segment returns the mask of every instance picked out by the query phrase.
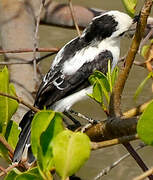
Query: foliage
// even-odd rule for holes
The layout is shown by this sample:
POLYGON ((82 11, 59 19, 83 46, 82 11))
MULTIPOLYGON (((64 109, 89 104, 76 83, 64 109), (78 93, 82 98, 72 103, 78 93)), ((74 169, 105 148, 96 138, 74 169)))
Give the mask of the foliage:
POLYGON ((153 100, 147 107, 141 116, 138 122, 137 129, 138 134, 141 139, 147 144, 149 145, 153 145, 153 100))
MULTIPOLYGON (((1 96, 0 97, 0 130, 1 136, 5 137, 6 139, 14 149, 16 145, 19 133, 18 127, 16 123, 12 121, 11 120, 11 119, 13 115, 16 111, 18 107, 18 105, 17 101, 14 100, 7 97, 1 96)), ((16 95, 15 89, 13 85, 9 83, 9 75, 8 71, 6 67, 4 67, 0 72, 0 92, 6 93, 10 95, 16 95)), ((7 160, 9 160, 8 155, 7 149, 3 146, 5 145, 0 144, 0 156, 4 157, 7 160)))
POLYGON ((141 52, 141 56, 145 58, 146 59, 147 59, 147 55, 151 53, 150 51, 153 44, 153 39, 151 39, 148 44, 146 44, 142 47, 141 52))
POLYGON ((149 79, 153 78, 153 72, 150 72, 147 76, 140 84, 136 90, 134 96, 135 101, 136 100, 138 96, 139 96, 143 89, 145 85, 148 81, 149 79))
POLYGON ((137 0, 122 0, 122 2, 128 14, 132 17, 134 17, 135 13, 135 9, 137 4, 137 0))
POLYGON ((90 95, 88 96, 92 98, 101 105, 104 111, 108 110, 108 108, 110 100, 110 96, 112 92, 113 87, 115 83, 115 81, 118 75, 118 67, 115 67, 112 72, 111 69, 111 65, 109 60, 108 65, 108 70, 106 74, 106 75, 103 73, 99 71, 95 71, 89 78, 89 82, 93 85, 93 90, 92 94, 88 94, 90 95))
MULTIPOLYGON (((6 131, 7 124, 8 124, 12 116, 16 111, 18 107, 18 105, 17 101, 11 99, 7 97, 1 96, 0 97, 0 102, 4 102, 2 103, 0 103, 0 115, 1 113, 0 120, 0 133, 2 133, 4 135, 6 131)), ((9 74, 7 68, 5 67, 0 73, 0 91, 5 93, 8 94, 12 95, 16 95, 14 86, 12 85, 14 84, 9 84, 9 74)))
POLYGON ((84 134, 79 132, 75 133, 71 131, 67 130, 63 131, 64 132, 59 133, 53 142, 53 152, 55 167, 58 173, 62 178, 62 180, 64 180, 69 176, 73 175, 84 163, 88 158, 90 154, 90 141, 88 137, 84 134), (61 144, 63 148, 59 148, 61 147, 61 144))
MULTIPOLYGON (((34 180, 32 179, 44 180, 53 179, 52 174, 53 170, 64 180, 68 177, 77 172, 82 165, 86 162, 90 155, 90 141, 87 135, 80 132, 73 132, 65 129, 62 123, 62 118, 63 118, 61 114, 50 110, 41 110, 40 112, 36 113, 34 117, 32 122, 31 133, 31 145, 33 154, 37 158, 37 162, 36 167, 29 169, 28 171, 22 172, 15 168, 10 171, 5 178, 5 180, 34 180)), ((98 71, 96 71, 90 76, 89 80, 93 87, 93 92, 89 96, 101 105, 104 111, 108 110, 110 100, 110 96, 112 92, 115 81, 118 75, 118 70, 117 66, 112 72, 111 69, 111 65, 109 60, 108 67, 108 72, 104 74, 98 71)), ((19 133, 20 133, 17 123, 11 120, 12 116, 16 111, 18 107, 18 102, 10 98, 4 96, 0 96, 0 132, 2 137, 4 137, 11 147, 14 149, 18 140, 19 133)), ((137 130, 139 137, 146 143, 153 146, 153 120, 152 116, 153 112, 153 100, 141 116, 138 123, 137 130)), ((0 92, 2 92, 9 95, 16 96, 14 85, 9 83, 9 74, 6 66, 0 73, 0 92)), ((137 4, 137 0, 122 0, 123 3, 128 14, 133 17, 135 13, 135 9, 137 4)), ((142 82, 137 89, 135 95, 135 99, 139 96, 144 86, 148 80, 153 77, 152 71, 150 72, 146 78, 142 82)), ((0 155, 6 159, 10 161, 9 152, 3 144, 0 144, 0 155)), ((149 52, 152 42, 148 45, 144 46, 141 53, 144 58, 149 52)))
MULTIPOLYGON (((5 177, 6 180, 13 179, 19 180, 39 179, 52 179, 52 175, 51 173, 52 169, 55 169, 61 177, 64 180, 69 176, 76 172, 85 162, 89 158, 90 152, 90 142, 89 138, 85 134, 77 132, 72 132, 64 129, 62 122, 62 114, 49 110, 43 110, 35 114, 32 122, 31 133, 31 143, 32 151, 34 155, 37 159, 37 167, 28 171, 22 173, 18 170, 14 169, 5 177), (64 163, 68 163, 66 169, 64 164, 64 163)), ((0 124, 1 134, 8 142, 10 146, 14 149, 18 140, 18 137, 20 132, 17 123, 11 120, 12 116, 16 111, 18 107, 18 103, 16 101, 4 96, 0 96, 0 112, 2 115, 0 118, 0 124)), ((9 75, 6 66, 0 73, 0 79, 2 83, 0 85, 0 92, 12 95, 16 95, 14 87, 12 84, 9 84, 9 75)), ((0 144, 0 149, 1 155, 9 161, 9 154, 6 149, 4 145, 0 144)))

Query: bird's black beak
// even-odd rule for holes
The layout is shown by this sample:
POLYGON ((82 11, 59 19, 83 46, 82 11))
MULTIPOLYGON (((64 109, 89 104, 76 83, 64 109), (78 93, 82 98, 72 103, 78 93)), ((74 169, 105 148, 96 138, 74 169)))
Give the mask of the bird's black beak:
POLYGON ((138 21, 139 23, 140 15, 135 15, 137 16, 134 16, 133 20, 133 24, 137 23, 138 21))

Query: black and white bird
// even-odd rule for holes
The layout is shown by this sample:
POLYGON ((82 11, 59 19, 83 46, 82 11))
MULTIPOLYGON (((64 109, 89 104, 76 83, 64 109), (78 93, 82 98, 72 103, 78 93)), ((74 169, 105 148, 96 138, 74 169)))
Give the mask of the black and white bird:
MULTIPOLYGON (((120 51, 120 40, 124 33, 128 31, 131 26, 134 22, 134 20, 126 14, 122 12, 116 11, 109 11, 99 16, 95 17, 83 32, 81 36, 74 39, 69 42, 59 51, 54 60, 48 73, 45 75, 37 93, 34 105, 40 109, 44 109, 44 105, 48 109, 53 109, 53 110, 62 112, 67 111, 74 103, 88 96, 86 95, 92 92, 92 88, 88 82, 88 78, 96 69, 106 74, 108 66, 108 60, 110 60, 113 69, 117 63, 119 59, 120 51)), ((19 162, 20 160, 26 145, 30 144, 30 138, 31 122, 33 118, 34 114, 32 111, 28 111, 23 118, 19 125, 22 130, 20 134, 18 143, 16 147, 14 155, 13 162, 19 162)), ((29 162, 33 161, 33 157, 31 152, 31 148, 29 148, 28 157, 29 155, 29 162)))

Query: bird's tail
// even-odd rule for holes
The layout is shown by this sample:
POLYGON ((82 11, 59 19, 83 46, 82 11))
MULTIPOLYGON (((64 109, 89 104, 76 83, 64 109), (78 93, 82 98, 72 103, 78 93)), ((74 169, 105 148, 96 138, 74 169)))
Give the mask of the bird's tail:
POLYGON ((21 133, 20 133, 18 142, 15 149, 13 158, 13 162, 16 163, 20 162, 24 151, 26 146, 28 149, 28 155, 27 153, 28 158, 28 162, 30 163, 34 161, 35 159, 32 153, 30 143, 31 126, 31 123, 34 116, 34 114, 31 110, 27 112, 24 116, 19 125, 19 126, 21 129, 21 133))

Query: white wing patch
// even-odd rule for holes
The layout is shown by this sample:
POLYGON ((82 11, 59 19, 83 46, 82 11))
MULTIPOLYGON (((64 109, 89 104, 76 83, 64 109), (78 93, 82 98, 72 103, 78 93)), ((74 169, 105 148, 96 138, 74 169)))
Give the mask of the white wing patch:
POLYGON ((52 65, 51 66, 51 67, 53 70, 55 66, 59 63, 60 63, 61 59, 62 59, 65 47, 69 44, 76 39, 77 39, 77 37, 73 39, 63 46, 62 48, 58 53, 53 61, 52 65))
POLYGON ((72 58, 68 60, 63 64, 63 68, 62 70, 63 74, 70 75, 76 74, 74 73, 84 64, 90 62, 92 62, 95 58, 99 54, 104 51, 107 50, 111 52, 113 57, 113 65, 112 65, 114 68, 119 58, 120 50, 120 41, 117 37, 116 39, 106 38, 106 39, 102 41, 96 46, 88 46, 77 52, 72 58))

